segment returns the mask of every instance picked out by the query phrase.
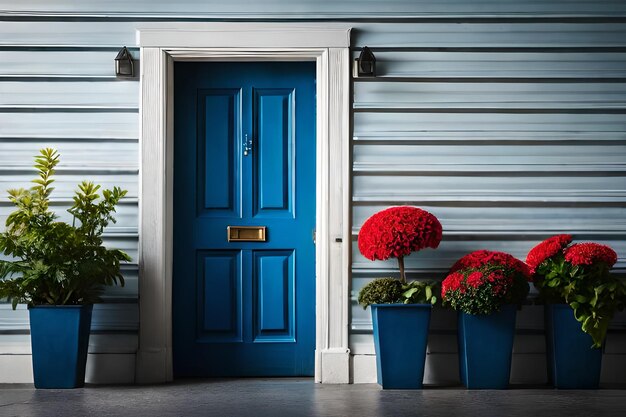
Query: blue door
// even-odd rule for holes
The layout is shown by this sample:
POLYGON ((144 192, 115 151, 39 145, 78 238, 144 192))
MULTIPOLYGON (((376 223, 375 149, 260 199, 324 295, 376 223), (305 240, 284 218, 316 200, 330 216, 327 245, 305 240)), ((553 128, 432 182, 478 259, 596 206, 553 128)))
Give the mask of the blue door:
POLYGON ((315 223, 315 62, 272 62, 206 63, 176 62, 175 66, 174 157, 174 233, 173 314, 174 376, 304 376, 314 374, 315 316, 315 248, 313 238, 315 223))

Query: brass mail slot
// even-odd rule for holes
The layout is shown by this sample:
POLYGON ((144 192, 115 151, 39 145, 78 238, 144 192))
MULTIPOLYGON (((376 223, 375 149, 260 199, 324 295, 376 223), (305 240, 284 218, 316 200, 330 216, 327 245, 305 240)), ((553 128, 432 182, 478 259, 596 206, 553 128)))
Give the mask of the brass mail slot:
POLYGON ((243 241, 262 242, 266 242, 266 226, 227 226, 227 237, 229 242, 236 241, 243 241))

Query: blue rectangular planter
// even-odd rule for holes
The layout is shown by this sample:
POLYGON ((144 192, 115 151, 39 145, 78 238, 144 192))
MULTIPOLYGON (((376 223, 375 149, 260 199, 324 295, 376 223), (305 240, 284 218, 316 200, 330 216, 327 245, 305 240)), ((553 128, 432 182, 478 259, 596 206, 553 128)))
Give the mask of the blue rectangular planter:
POLYGON ((474 315, 458 312, 458 335, 460 375, 462 383, 469 389, 506 389, 509 383, 512 352, 515 330, 517 306, 513 305, 503 305, 500 311, 487 315, 474 315))
POLYGON ((423 387, 423 377, 430 317, 432 308, 431 304, 372 304, 371 308, 374 331, 374 338, 377 366, 377 380, 383 389, 419 389, 423 387))
POLYGON ((592 348, 593 342, 591 336, 581 330, 581 324, 575 319, 572 308, 566 304, 552 304, 544 306, 545 318, 548 376, 549 382, 559 389, 598 389, 601 371, 602 348, 592 348))
POLYGON ((76 388, 84 386, 86 363, 93 305, 84 305, 82 306, 37 306, 29 308, 34 382, 36 388, 76 388))

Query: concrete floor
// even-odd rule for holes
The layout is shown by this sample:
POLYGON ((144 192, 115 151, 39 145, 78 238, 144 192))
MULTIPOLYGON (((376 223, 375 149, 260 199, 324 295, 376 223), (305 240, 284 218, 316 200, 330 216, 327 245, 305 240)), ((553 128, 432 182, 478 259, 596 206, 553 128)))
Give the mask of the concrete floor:
POLYGON ((242 379, 238 380, 188 380, 166 385, 144 386, 95 386, 72 390, 36 390, 30 385, 0 385, 0 416, 17 416, 21 417, 40 416, 50 417, 61 416, 221 416, 281 417, 286 416, 351 416, 358 417, 381 416, 446 416, 515 417, 564 416, 573 417, 626 416, 626 390, 606 389, 595 391, 559 391, 551 389, 511 389, 504 391, 467 391, 461 388, 429 388, 413 391, 384 391, 374 384, 340 385, 315 385, 311 379, 242 379))

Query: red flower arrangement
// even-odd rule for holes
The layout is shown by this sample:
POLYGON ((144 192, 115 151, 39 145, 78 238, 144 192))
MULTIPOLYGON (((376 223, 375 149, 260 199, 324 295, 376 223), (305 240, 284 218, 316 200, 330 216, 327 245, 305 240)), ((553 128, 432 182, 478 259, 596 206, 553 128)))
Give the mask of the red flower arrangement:
POLYGON ((527 296, 529 289, 528 281, 530 274, 527 266, 513 256, 503 252, 481 250, 470 253, 458 260, 453 266, 449 274, 442 283, 442 297, 444 302, 449 304, 454 308, 469 314, 489 314, 500 309, 501 305, 508 303, 519 303, 527 296))
POLYGON ((484 250, 478 250, 466 255, 458 260, 451 268, 450 272, 454 272, 466 268, 479 268, 482 266, 489 264, 497 264, 512 268, 525 276, 530 282, 531 278, 531 274, 527 265, 511 255, 503 252, 484 250))
POLYGON ((366 220, 360 230, 358 237, 358 247, 363 256, 371 260, 384 260, 394 257, 398 259, 400 270, 400 278, 402 282, 406 282, 403 258, 411 253, 428 247, 436 249, 442 238, 442 226, 436 217, 430 213, 417 207, 407 206, 399 206, 389 208, 376 213, 366 220))
POLYGON ((616 310, 622 310, 626 301, 626 285, 616 277, 610 274, 609 270, 617 261, 617 253, 608 246, 592 242, 572 244, 572 236, 564 234, 551 237, 540 243, 530 250, 527 256, 527 262, 534 276, 534 284, 544 302, 553 303, 568 303, 573 310, 575 318, 581 323, 581 329, 591 335, 595 347, 600 347, 605 337, 608 325, 616 310))
POLYGON ((564 252, 565 260, 569 262, 573 265, 592 265, 598 263, 605 263, 610 269, 617 261, 617 255, 615 251, 608 246, 591 242, 575 244, 568 248, 564 252))
POLYGON ((542 242, 529 251, 526 259, 526 263, 530 269, 530 273, 534 274, 538 266, 545 260, 559 253, 572 242, 572 236, 568 234, 560 234, 547 239, 542 242))

